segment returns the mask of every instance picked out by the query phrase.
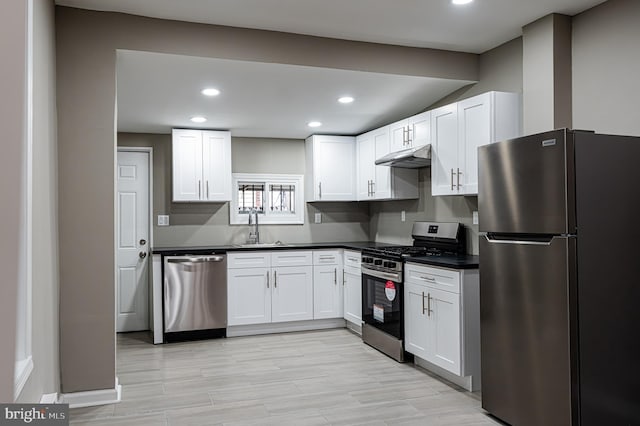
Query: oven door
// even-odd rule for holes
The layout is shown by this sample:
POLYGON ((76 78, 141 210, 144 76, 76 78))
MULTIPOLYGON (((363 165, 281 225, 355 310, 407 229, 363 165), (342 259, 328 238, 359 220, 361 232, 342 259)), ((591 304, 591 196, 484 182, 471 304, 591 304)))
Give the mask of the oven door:
POLYGON ((404 335, 403 294, 402 279, 401 274, 394 274, 362 268, 362 314, 364 323, 374 327, 398 339, 402 340, 404 335))

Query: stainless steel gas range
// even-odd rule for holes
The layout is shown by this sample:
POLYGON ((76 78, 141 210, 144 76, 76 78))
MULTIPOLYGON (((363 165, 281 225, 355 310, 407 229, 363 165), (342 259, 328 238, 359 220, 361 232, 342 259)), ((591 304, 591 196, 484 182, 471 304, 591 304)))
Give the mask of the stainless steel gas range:
POLYGON ((403 272, 405 260, 411 257, 424 256, 440 256, 465 254, 466 242, 464 226, 458 223, 430 222, 414 222, 412 233, 414 241, 413 246, 394 246, 372 249, 363 249, 362 254, 362 314, 363 320, 362 337, 364 342, 400 362, 404 362, 407 355, 404 350, 404 301, 403 272))

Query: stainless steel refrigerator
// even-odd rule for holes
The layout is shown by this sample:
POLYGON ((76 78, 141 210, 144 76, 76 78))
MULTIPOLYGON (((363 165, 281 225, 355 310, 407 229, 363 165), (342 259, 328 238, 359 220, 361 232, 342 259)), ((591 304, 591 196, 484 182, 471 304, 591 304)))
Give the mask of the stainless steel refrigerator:
POLYGON ((640 425, 640 253, 640 138, 604 135, 583 131, 557 130, 479 147, 480 291, 481 316, 482 406, 494 416, 512 425, 640 425))

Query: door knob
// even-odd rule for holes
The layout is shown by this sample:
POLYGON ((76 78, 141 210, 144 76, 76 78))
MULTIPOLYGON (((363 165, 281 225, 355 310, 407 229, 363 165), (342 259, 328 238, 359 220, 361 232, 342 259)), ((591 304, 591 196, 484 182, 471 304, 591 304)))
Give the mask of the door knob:
POLYGON ((146 240, 144 239, 140 239, 139 243, 142 247, 143 246, 146 244, 146 240))
POLYGON ((147 254, 147 253, 142 251, 140 252, 139 253, 139 258, 142 259, 146 258, 147 254))

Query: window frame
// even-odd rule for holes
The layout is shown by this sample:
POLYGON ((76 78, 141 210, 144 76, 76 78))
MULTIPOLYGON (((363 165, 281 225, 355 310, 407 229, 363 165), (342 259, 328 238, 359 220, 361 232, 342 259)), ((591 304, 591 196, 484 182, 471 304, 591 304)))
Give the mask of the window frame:
POLYGON ((259 213, 259 224, 300 225, 304 225, 304 176, 292 174, 263 174, 241 173, 232 173, 232 199, 229 205, 229 221, 230 225, 247 225, 248 218, 248 214, 241 214, 238 212, 239 200, 238 193, 240 184, 254 183, 264 185, 264 197, 263 201, 264 213, 259 213), (280 212, 282 211, 274 212, 270 211, 271 196, 270 185, 291 185, 295 187, 295 213, 291 214, 280 212))

